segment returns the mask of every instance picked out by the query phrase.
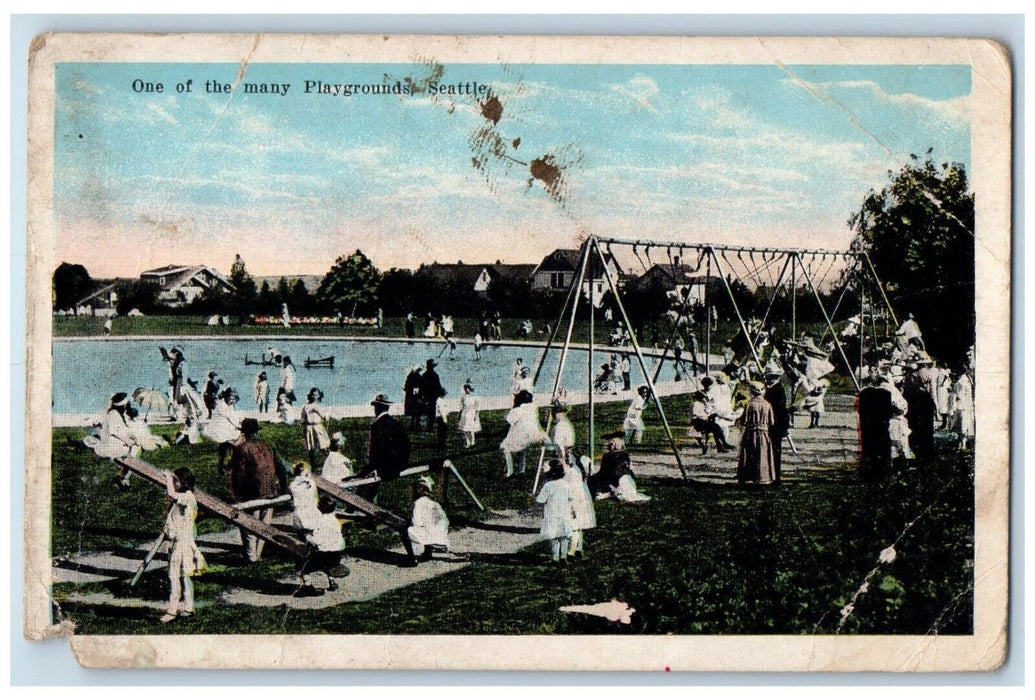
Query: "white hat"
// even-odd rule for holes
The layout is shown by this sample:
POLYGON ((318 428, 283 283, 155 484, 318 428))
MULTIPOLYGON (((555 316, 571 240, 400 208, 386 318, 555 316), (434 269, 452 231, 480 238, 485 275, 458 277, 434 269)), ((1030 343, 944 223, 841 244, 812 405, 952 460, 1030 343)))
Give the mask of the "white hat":
POLYGON ((342 431, 337 431, 330 436, 333 441, 340 443, 344 442, 344 437, 342 431))

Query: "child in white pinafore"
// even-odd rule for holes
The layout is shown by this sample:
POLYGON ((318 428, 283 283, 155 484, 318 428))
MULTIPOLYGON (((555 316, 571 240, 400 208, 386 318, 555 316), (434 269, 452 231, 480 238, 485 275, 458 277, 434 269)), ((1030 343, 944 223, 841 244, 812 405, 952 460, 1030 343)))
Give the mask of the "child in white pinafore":
POLYGON ((572 532, 568 552, 569 556, 582 556, 584 552, 584 531, 596 527, 596 519, 593 499, 586 482, 591 464, 588 457, 571 454, 565 476, 572 499, 572 532))
POLYGON ((567 483, 564 478, 564 466, 558 459, 551 459, 544 476, 545 481, 535 501, 544 505, 543 517, 540 533, 542 538, 550 541, 552 560, 559 563, 567 561, 572 525, 572 497, 567 483))
POLYGON ((194 613, 194 594, 191 576, 201 572, 206 565, 195 541, 195 524, 198 508, 193 489, 196 481, 189 468, 183 467, 173 473, 165 472, 167 494, 173 501, 166 519, 163 532, 169 543, 169 561, 168 572, 170 583, 170 596, 167 611, 159 620, 163 624, 171 622, 179 616, 188 617, 194 613))

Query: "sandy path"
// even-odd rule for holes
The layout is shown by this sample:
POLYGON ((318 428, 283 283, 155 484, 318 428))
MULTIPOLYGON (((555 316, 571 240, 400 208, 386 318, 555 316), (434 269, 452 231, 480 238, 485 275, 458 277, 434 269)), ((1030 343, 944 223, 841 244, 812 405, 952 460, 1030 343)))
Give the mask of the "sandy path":
MULTIPOLYGON (((298 576, 287 576, 269 586, 270 592, 244 588, 231 588, 221 595, 222 602, 233 605, 274 606, 284 605, 294 609, 318 609, 349 602, 371 599, 383 593, 435 577, 477 562, 515 553, 539 542, 539 517, 535 512, 493 511, 480 523, 451 531, 451 552, 437 553, 432 561, 405 567, 406 558, 401 544, 388 550, 352 549, 346 560, 351 575, 338 580, 339 589, 318 595, 300 595, 298 576)), ((53 582, 89 583, 131 578, 145 556, 150 543, 142 543, 136 546, 105 552, 92 552, 65 558, 55 558, 53 569, 53 582)), ((165 602, 116 597, 109 593, 74 593, 67 596, 70 601, 91 604, 108 604, 159 609, 165 602)), ((207 556, 240 547, 240 537, 236 528, 198 537, 199 547, 207 556)), ((148 567, 148 572, 166 568, 166 555, 161 551, 148 567)), ((326 584, 325 577, 316 573, 313 582, 321 590, 326 584)), ((285 514, 274 520, 279 524, 290 524, 290 515, 285 514)))

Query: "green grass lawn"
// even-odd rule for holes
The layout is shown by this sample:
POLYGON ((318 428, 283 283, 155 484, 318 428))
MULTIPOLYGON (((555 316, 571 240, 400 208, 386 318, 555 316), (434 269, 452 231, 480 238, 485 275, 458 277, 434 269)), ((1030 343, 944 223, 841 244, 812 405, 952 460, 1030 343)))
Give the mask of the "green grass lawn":
MULTIPOLYGON (((170 630, 159 625, 151 609, 71 602, 68 594, 108 591, 116 596, 164 601, 168 584, 163 570, 151 572, 131 591, 124 581, 54 586, 55 609, 87 634, 202 633, 437 633, 441 634, 582 633, 714 634, 719 633, 832 633, 842 621, 840 611, 876 564, 879 552, 895 541, 898 558, 879 572, 841 631, 856 633, 970 633, 972 625, 973 473, 971 458, 950 454, 923 462, 915 460, 881 485, 863 484, 850 468, 806 472, 777 488, 743 489, 727 484, 687 484, 680 479, 640 478, 641 485, 654 499, 646 504, 597 503, 599 527, 588 533, 587 556, 562 570, 546 565, 546 543, 512 555, 481 558, 471 566, 364 601, 313 611, 225 605, 217 597, 229 587, 275 588, 275 579, 293 572, 293 561, 269 548, 263 561, 249 565, 235 550, 210 556, 211 569, 196 580, 199 614, 170 630), (586 616, 558 612, 561 605, 601 602, 615 597, 637 609, 632 625, 622 626, 586 616)), ((130 492, 111 488, 113 467, 71 444, 83 434, 80 430, 54 430, 53 549, 55 555, 140 544, 158 533, 164 507, 161 491, 136 479, 130 492)), ((527 482, 504 482, 498 452, 460 458, 455 462, 486 506, 493 509, 532 509, 527 482)), ((152 452, 146 457, 162 469, 189 464, 198 476, 199 488, 222 497, 225 493, 216 465, 215 445, 207 444, 152 452)), ((303 456, 299 426, 270 425, 261 434, 287 459, 303 456)), ((399 515, 409 513, 412 480, 385 483, 378 502, 399 515)), ((349 547, 378 548, 397 545, 395 533, 345 527, 349 547)), ((482 517, 456 485, 450 489, 449 515, 455 527, 482 517)), ((348 454, 361 458, 368 421, 357 419, 333 425, 346 433, 348 454)), ((502 413, 485 411, 480 447, 496 445, 503 431, 502 413)), ((619 421, 625 405, 602 406, 596 425, 603 427, 619 421)), ((429 436, 414 439, 414 460, 434 453, 429 436)), ((643 450, 662 450, 660 430, 649 429, 643 450)), ((200 532, 225 529, 220 521, 203 517, 197 526, 200 532)), ((675 423, 686 409, 671 398, 667 405, 675 423)), ((459 437, 451 433, 448 451, 460 451, 459 437)))
MULTIPOLYGON (((158 315, 142 317, 118 317, 113 321, 113 337, 143 335, 161 337, 194 335, 209 336, 231 336, 248 335, 271 336, 295 335, 316 336, 405 337, 404 319, 400 317, 386 317, 382 329, 373 326, 301 325, 284 328, 279 325, 240 325, 235 322, 227 326, 209 326, 203 316, 158 315)), ((88 336, 103 336, 103 318, 55 316, 53 320, 53 337, 88 336)), ((712 353, 721 355, 724 344, 740 330, 737 321, 721 321, 712 335, 712 353)), ((645 337, 637 339, 644 346, 664 346, 669 336, 671 326, 659 324, 645 332, 645 337)), ((478 319, 458 317, 454 319, 456 337, 472 338, 479 329, 478 319)), ((582 343, 589 342, 589 320, 579 318, 573 330, 573 342, 582 343)), ((504 340, 519 339, 518 328, 523 319, 502 319, 504 340)), ((598 322, 595 326, 594 339, 602 346, 606 345, 607 336, 614 330, 614 324, 598 322)), ((819 337, 826 328, 821 324, 799 324, 799 333, 808 330, 819 337)), ((532 338, 544 343, 548 336, 541 332, 543 320, 533 320, 535 331, 532 338)), ((706 340, 704 330, 697 329, 699 349, 703 353, 706 340)), ((557 342, 563 342, 564 328, 558 335, 557 342)), ((550 319, 551 325, 556 325, 556 319, 550 319)))

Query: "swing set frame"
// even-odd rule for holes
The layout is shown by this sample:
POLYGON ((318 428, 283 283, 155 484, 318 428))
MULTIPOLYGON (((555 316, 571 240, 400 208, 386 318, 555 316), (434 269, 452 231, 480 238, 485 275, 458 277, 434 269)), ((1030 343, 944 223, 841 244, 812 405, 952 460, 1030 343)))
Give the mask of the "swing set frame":
MULTIPOLYGON (((885 321, 885 335, 889 334, 888 317, 897 328, 898 320, 868 254, 864 251, 740 246, 617 238, 589 235, 579 249, 579 263, 556 323, 536 367, 533 383, 537 381, 550 350, 555 343, 562 327, 566 327, 551 394, 551 406, 557 401, 561 390, 561 378, 572 344, 571 340, 580 299, 584 297, 589 304, 589 337, 587 357, 588 419, 587 455, 595 455, 595 406, 593 389, 595 340, 596 282, 602 279, 610 292, 657 411, 677 466, 685 481, 690 479, 656 388, 656 383, 662 366, 678 333, 679 319, 684 317, 692 294, 684 295, 676 322, 654 370, 650 371, 619 290, 618 282, 608 266, 608 255, 614 260, 612 247, 627 246, 646 268, 638 251, 643 248, 649 262, 650 248, 666 249, 674 274, 673 251, 678 251, 680 261, 686 251, 698 253, 697 270, 705 269, 704 302, 706 311, 705 376, 712 374, 711 357, 713 300, 709 291, 713 277, 719 277, 724 295, 731 305, 739 328, 747 340, 753 363, 760 374, 764 370, 757 346, 760 334, 781 291, 789 287, 791 299, 791 338, 797 338, 797 298, 800 290, 814 300, 822 314, 827 333, 831 334, 838 354, 857 392, 861 386, 833 324, 849 289, 857 284, 860 294, 860 338, 859 363, 861 367, 866 336, 867 284, 874 286, 879 294, 871 294, 871 301, 880 303, 885 321), (753 261, 756 254, 764 257, 757 269, 782 263, 759 327, 759 334, 751 334, 730 283, 734 271, 727 258, 734 253, 742 262, 744 253, 753 261), (828 312, 819 291, 826 277, 817 283, 809 266, 817 259, 832 259, 827 275, 837 261, 845 261, 848 275, 842 277, 842 288, 832 311, 828 312), (805 284, 797 278, 800 272, 805 284)), ((533 492, 537 489, 546 447, 541 449, 533 492)), ((871 307, 870 315, 873 343, 877 341, 876 314, 871 307)), ((546 427, 548 435, 553 421, 552 411, 546 427)))

